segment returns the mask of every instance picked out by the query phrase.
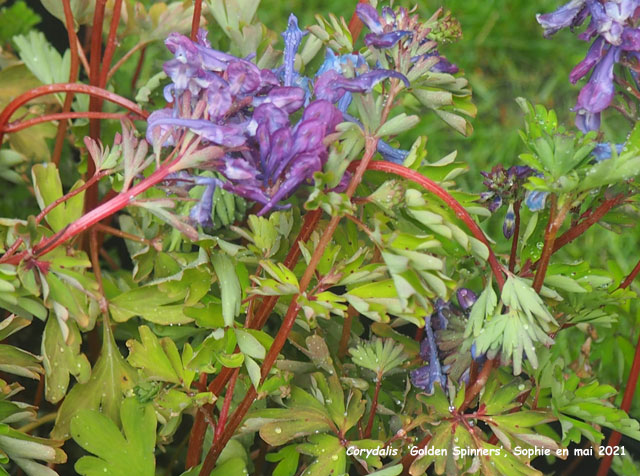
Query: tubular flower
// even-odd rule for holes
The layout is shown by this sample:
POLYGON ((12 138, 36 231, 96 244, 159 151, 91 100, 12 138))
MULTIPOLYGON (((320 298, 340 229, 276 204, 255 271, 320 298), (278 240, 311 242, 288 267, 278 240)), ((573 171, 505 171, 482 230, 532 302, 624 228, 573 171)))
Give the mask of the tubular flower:
POLYGON ((592 72, 587 84, 580 91, 576 105, 573 109, 576 113, 576 126, 583 132, 599 129, 601 121, 601 112, 610 106, 615 93, 614 80, 614 67, 616 63, 629 64, 624 59, 635 57, 640 49, 640 29, 635 26, 634 14, 640 5, 640 0, 614 0, 601 2, 597 0, 572 0, 554 12, 537 16, 537 20, 545 30, 545 36, 549 37, 561 29, 568 27, 573 28, 581 25, 590 16, 589 24, 579 37, 585 41, 594 40, 585 58, 572 70, 569 79, 574 83, 592 72))
MULTIPOLYGON (((454 318, 468 318, 471 308, 477 299, 476 293, 468 289, 462 288, 457 291, 458 307, 452 302, 446 302, 441 299, 436 300, 434 304, 434 312, 426 319, 425 328, 425 336, 420 345, 420 356, 426 364, 414 370, 410 374, 412 385, 432 394, 436 383, 440 384, 441 388, 446 389, 446 379, 451 367, 442 363, 451 353, 452 344, 438 340, 442 332, 447 332, 451 322, 454 318)), ((461 378, 465 378, 466 371, 461 378)))

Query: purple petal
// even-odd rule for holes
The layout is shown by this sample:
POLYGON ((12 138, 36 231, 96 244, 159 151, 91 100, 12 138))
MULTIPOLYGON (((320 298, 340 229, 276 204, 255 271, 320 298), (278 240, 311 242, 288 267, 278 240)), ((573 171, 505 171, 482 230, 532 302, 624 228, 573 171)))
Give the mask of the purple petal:
POLYGON ((271 144, 268 162, 266 168, 266 178, 270 178, 277 179, 288 164, 290 159, 293 157, 292 150, 293 139, 290 128, 281 128, 273 134, 270 140, 271 144))
POLYGON ((581 11, 585 6, 586 0, 571 0, 554 12, 546 14, 537 14, 536 18, 538 22, 543 28, 545 37, 549 37, 561 29, 568 27, 578 26, 584 19, 583 15, 580 15, 581 11))
POLYGON ((243 159, 239 158, 233 158, 225 161, 225 166, 221 171, 227 179, 234 181, 239 181, 254 180, 258 172, 252 167, 250 163, 243 159))
POLYGON ((584 133, 597 130, 600 128, 601 120, 601 113, 591 113, 587 111, 583 110, 578 112, 575 119, 575 123, 577 128, 584 133))
POLYGON ((570 82, 574 84, 591 70, 601 59, 605 52, 604 48, 605 44, 603 38, 599 37, 593 43, 584 59, 574 67, 570 74, 569 78, 570 82))
POLYGON ((243 60, 237 60, 229 63, 225 75, 229 84, 230 92, 234 95, 247 95, 256 91, 261 86, 261 72, 253 63, 243 60))
POLYGON ((396 43, 405 37, 413 35, 410 31, 397 30, 386 33, 371 33, 366 35, 364 41, 366 45, 375 48, 381 49, 385 49, 393 47, 396 43))
POLYGON ((362 22, 374 33, 382 33, 383 29, 382 25, 380 21, 380 17, 376 9, 367 3, 358 3, 356 7, 356 13, 362 22))
POLYGON ((463 311, 469 311, 473 305, 477 300, 477 295, 472 291, 466 288, 461 288, 457 290, 457 296, 458 302, 463 311))
POLYGON ((167 115, 167 113, 159 114, 153 117, 153 115, 160 111, 156 111, 148 118, 147 141, 156 135, 155 129, 160 126, 163 131, 162 126, 179 127, 189 128, 193 132, 199 135, 213 143, 230 147, 237 147, 242 145, 247 141, 243 134, 244 130, 240 125, 231 125, 221 126, 205 120, 185 119, 175 118, 167 115))
POLYGON ((211 87, 207 89, 207 101, 209 116, 215 119, 220 119, 230 110, 233 100, 229 88, 223 87, 211 87))
POLYGON ((622 38, 621 48, 626 51, 640 51, 640 29, 627 27, 623 29, 622 38))
POLYGON ((305 97, 305 92, 302 88, 296 87, 279 87, 271 90, 268 94, 266 100, 289 114, 295 112, 303 106, 305 97))
POLYGON ((277 130, 283 127, 289 127, 289 118, 287 113, 273 104, 269 103, 265 103, 255 108, 254 111, 252 121, 256 123, 256 127, 260 124, 266 124, 268 129, 269 134, 273 134, 277 130))
POLYGON ((313 176, 314 173, 322 168, 322 164, 319 158, 312 154, 301 154, 295 158, 295 160, 286 172, 284 180, 276 192, 258 213, 258 216, 261 216, 273 209, 279 201, 285 199, 299 186, 305 181, 313 176))
POLYGON ((342 115, 333 104, 324 100, 317 100, 310 103, 304 110, 301 120, 303 122, 310 120, 318 120, 324 123, 326 127, 326 133, 330 133, 334 132, 337 125, 343 121, 342 115))
POLYGON ((592 75, 588 82, 582 89, 579 94, 577 103, 574 110, 579 112, 584 111, 594 114, 600 112, 609 106, 613 98, 615 91, 613 80, 613 67, 619 56, 620 52, 619 48, 612 47, 595 67, 592 75))
POLYGON ((206 185, 206 188, 197 204, 193 206, 190 212, 190 218, 194 223, 203 227, 204 228, 208 228, 213 226, 212 214, 213 198, 216 186, 220 183, 216 178, 202 178, 197 181, 197 185, 206 185))
POLYGON ((354 78, 346 78, 335 71, 331 70, 327 71, 317 78, 314 89, 316 97, 335 103, 347 92, 369 92, 376 84, 385 79, 393 77, 400 79, 409 87, 409 81, 405 76, 395 71, 379 69, 365 73, 354 78))

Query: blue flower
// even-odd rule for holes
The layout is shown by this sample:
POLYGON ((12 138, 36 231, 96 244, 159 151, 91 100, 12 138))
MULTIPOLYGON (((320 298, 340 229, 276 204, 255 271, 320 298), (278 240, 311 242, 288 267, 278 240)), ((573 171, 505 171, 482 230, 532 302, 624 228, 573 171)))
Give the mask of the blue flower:
POLYGON ((591 154, 596 162, 601 162, 601 161, 610 159, 612 156, 612 149, 615 145, 616 153, 619 154, 623 151, 624 144, 614 144, 607 142, 603 143, 598 143, 594 148, 591 154))
POLYGON ((324 99, 332 103, 336 103, 348 92, 369 92, 378 83, 387 78, 396 78, 402 80, 408 88, 410 83, 405 76, 398 72, 389 70, 378 69, 364 73, 353 78, 346 78, 334 70, 328 70, 317 78, 315 83, 314 90, 316 97, 320 99, 324 99))
POLYGON ((307 33, 299 29, 297 17, 293 14, 291 14, 288 21, 288 27, 282 34, 285 43, 284 56, 284 86, 292 86, 294 83, 295 75, 297 74, 294 69, 295 56, 301 43, 302 39, 307 33))
POLYGON ((525 203, 528 208, 533 212, 539 211, 544 209, 547 196, 548 196, 548 192, 542 191, 534 190, 528 192, 525 199, 525 203))

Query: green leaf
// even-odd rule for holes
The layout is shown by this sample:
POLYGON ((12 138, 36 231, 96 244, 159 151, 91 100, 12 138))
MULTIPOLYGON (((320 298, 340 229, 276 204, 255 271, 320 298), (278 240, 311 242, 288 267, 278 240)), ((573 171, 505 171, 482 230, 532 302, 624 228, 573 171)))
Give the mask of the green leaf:
POLYGON ((26 35, 21 35, 13 38, 13 42, 17 47, 19 55, 22 60, 32 73, 44 84, 62 83, 69 81, 70 57, 70 52, 68 49, 63 56, 47 41, 43 33, 36 30, 32 30, 26 35))
POLYGON ((41 358, 17 347, 0 343, 0 370, 12 374, 39 380, 40 376, 38 376, 44 372, 40 364, 41 358))
POLYGON ((84 456, 76 462, 75 469, 80 475, 93 476, 108 474, 114 476, 128 476, 133 474, 141 476, 155 476, 155 462, 154 453, 156 437, 156 417, 152 404, 141 405, 133 396, 123 401, 120 410, 120 415, 124 436, 119 430, 115 423, 102 413, 95 410, 80 410, 71 423, 71 432, 75 441, 84 449, 97 456, 84 456))
POLYGON ((90 376, 91 368, 87 357, 79 351, 83 340, 75 322, 68 322, 64 325, 68 328, 68 335, 65 340, 59 321, 51 316, 45 326, 42 343, 43 364, 45 371, 45 398, 52 403, 57 403, 66 395, 71 374, 81 383, 86 383, 90 376))
MULTIPOLYGON (((163 347, 167 347, 173 355, 177 355, 178 352, 174 342, 168 338, 158 339, 154 333, 146 326, 140 326, 139 329, 141 343, 134 339, 127 340, 127 343, 130 353, 127 359, 130 364, 134 367, 142 369, 143 373, 150 379, 168 382, 176 384, 180 384, 181 380, 165 350, 163 347)), ((180 362, 180 370, 182 366, 180 362)))
POLYGON ((312 464, 302 473, 302 476, 328 476, 346 473, 346 450, 341 444, 339 439, 333 436, 322 434, 317 434, 308 438, 309 443, 299 445, 298 450, 302 453, 316 458, 312 464))
POLYGON ((162 290, 160 284, 149 284, 125 292, 109 300, 109 307, 114 320, 118 322, 125 322, 133 317, 137 316, 154 323, 164 325, 185 324, 193 320, 184 314, 185 307, 183 303, 189 292, 187 288, 179 289, 172 294, 162 290))
MULTIPOLYGON (((52 203, 57 199, 63 196, 62 184, 56 166, 50 163, 37 164, 32 167, 32 175, 35 193, 38 204, 41 210, 52 203)), ((54 231, 59 231, 72 222, 76 220, 81 216, 83 208, 84 192, 81 192, 63 203, 57 206, 48 213, 45 218, 54 231)), ((84 183, 80 180, 71 189, 77 188, 84 183)))
POLYGON ((266 353, 264 346, 252 335, 249 333, 240 329, 235 329, 234 331, 236 335, 238 345, 241 351, 248 356, 258 359, 262 359, 265 357, 266 353))
POLYGON ((107 417, 116 422, 120 421, 119 409, 125 392, 131 389, 135 386, 137 378, 136 372, 121 356, 113 337, 109 322, 105 320, 103 326, 103 343, 100 356, 92 370, 90 379, 87 383, 75 385, 67 395, 59 409, 51 436, 55 439, 65 439, 69 437, 70 426, 72 418, 81 410, 101 410, 107 417))
POLYGON ((13 36, 26 33, 41 21, 41 17, 30 8, 22 0, 18 0, 9 7, 0 9, 0 43, 5 45, 13 36))
POLYGON ((272 472, 272 476, 295 476, 299 462, 300 454, 297 450, 295 445, 290 445, 282 448, 277 452, 267 454, 265 459, 270 462, 278 463, 272 472))
POLYGON ((240 311, 241 298, 241 290, 240 285, 233 262, 230 257, 222 253, 217 253, 212 257, 211 261, 218 279, 221 294, 222 304, 222 314, 226 326, 233 326, 234 320, 240 311))

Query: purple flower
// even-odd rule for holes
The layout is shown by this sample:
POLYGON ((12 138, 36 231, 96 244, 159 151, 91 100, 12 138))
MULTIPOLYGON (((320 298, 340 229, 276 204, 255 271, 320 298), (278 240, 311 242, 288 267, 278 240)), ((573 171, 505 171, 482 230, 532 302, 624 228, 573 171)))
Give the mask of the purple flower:
POLYGON ((428 364, 410 372, 411 381, 414 386, 423 390, 429 393, 433 393, 435 382, 439 383, 442 389, 446 389, 446 378, 443 373, 443 369, 438 356, 438 350, 433 330, 429 318, 425 325, 426 335, 421 344, 420 355, 426 363, 428 364))
POLYGON ((386 33, 380 34, 370 33, 365 36, 364 41, 367 46, 369 46, 380 49, 385 49, 393 47, 397 43, 402 39, 406 37, 410 37, 412 34, 412 32, 402 30, 404 31, 391 31, 386 33))
POLYGON ((579 26, 584 20, 584 12, 586 12, 586 0, 571 0, 554 12, 546 14, 537 14, 536 18, 539 24, 543 27, 545 37, 549 37, 564 28, 579 26))
MULTIPOLYGON (((609 106, 613 98, 615 91, 613 80, 613 67, 619 58, 620 48, 611 47, 595 67, 593 72, 588 82, 581 90, 574 110, 584 117, 587 114, 595 115, 599 113, 609 106)), ((584 132, 596 129, 592 128, 597 124, 599 125, 599 117, 598 120, 590 122, 576 119, 577 126, 584 132)))
POLYGON ((163 110, 155 111, 148 117, 148 125, 146 138, 149 143, 153 143, 155 137, 162 137, 170 131, 176 128, 187 128, 212 143, 229 147, 237 147, 243 145, 246 141, 244 134, 244 128, 240 125, 235 124, 223 125, 219 125, 207 120, 193 119, 185 119, 173 117, 169 110, 163 110))
POLYGON ((324 99, 332 103, 336 103, 348 92, 368 92, 378 83, 383 80, 391 77, 401 79, 408 88, 410 83, 405 76, 395 71, 378 69, 379 70, 373 70, 355 77, 356 78, 346 78, 340 74, 333 70, 328 70, 317 78, 314 89, 316 97, 320 99, 324 99))
POLYGON ((295 15, 291 14, 288 21, 288 27, 282 34, 285 43, 284 58, 284 86, 291 86, 293 85, 295 73, 294 68, 295 56, 301 43, 302 39, 307 33, 300 30, 298 26, 298 21, 295 15))
POLYGON ((203 227, 204 228, 209 228, 213 226, 212 211, 214 190, 220 183, 220 181, 214 178, 210 178, 200 177, 195 181, 195 185, 205 185, 206 187, 200 199, 196 205, 192 207, 190 214, 190 218, 194 223, 203 227))
MULTIPOLYGON (((383 28, 380 21, 380 17, 376 9, 367 3, 358 3, 356 7, 356 13, 362 22, 374 33, 379 34, 383 32, 383 28)), ((395 14, 394 17, 395 20, 395 14)))
POLYGON ((460 288, 456 293, 459 304, 462 310, 466 312, 470 310, 477 300, 477 295, 472 290, 465 288, 460 288))
POLYGON ((598 38, 593 43, 584 59, 574 67, 569 76, 570 82, 574 84, 588 73, 601 59, 605 52, 605 42, 603 38, 598 38))
POLYGON ((480 194, 480 202, 484 203, 492 213, 499 209, 505 203, 511 204, 523 199, 524 192, 523 185, 527 182, 528 178, 533 175, 535 171, 531 168, 527 166, 513 166, 506 170, 501 164, 492 168, 490 172, 481 171, 481 175, 486 179, 482 182, 489 190, 480 194))

